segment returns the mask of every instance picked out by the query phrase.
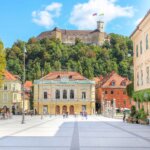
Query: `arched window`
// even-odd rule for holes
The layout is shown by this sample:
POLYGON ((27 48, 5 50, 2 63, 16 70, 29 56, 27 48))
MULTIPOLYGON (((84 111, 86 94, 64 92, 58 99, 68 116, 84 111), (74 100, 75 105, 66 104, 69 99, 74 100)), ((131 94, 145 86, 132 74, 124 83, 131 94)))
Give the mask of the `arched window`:
POLYGON ((56 90, 55 94, 55 98, 58 99, 60 99, 60 90, 56 90))
POLYGON ((146 36, 146 51, 149 47, 148 42, 148 33, 146 36))
POLYGON ((74 99, 74 90, 70 90, 70 99, 74 99))
POLYGON ((67 99, 67 90, 63 90, 63 99, 67 99))

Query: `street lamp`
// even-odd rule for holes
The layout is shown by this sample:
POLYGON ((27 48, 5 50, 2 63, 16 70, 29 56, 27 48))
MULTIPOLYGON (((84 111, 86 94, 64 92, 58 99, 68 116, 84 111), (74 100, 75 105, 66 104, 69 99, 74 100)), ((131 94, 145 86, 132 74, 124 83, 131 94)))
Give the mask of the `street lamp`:
POLYGON ((42 72, 42 92, 41 103, 42 107, 41 105, 42 108, 41 117, 42 120, 43 118, 43 102, 44 96, 43 87, 43 83, 44 85, 43 80, 44 71, 43 68, 41 74, 42 72))
POLYGON ((25 122, 25 111, 24 113, 25 105, 25 88, 24 87, 26 75, 25 77, 25 54, 27 51, 26 52, 26 48, 24 45, 23 55, 24 53, 24 61, 23 74, 23 102, 22 106, 23 104, 22 108, 23 106, 22 111, 22 119, 21 123, 24 124, 25 122))

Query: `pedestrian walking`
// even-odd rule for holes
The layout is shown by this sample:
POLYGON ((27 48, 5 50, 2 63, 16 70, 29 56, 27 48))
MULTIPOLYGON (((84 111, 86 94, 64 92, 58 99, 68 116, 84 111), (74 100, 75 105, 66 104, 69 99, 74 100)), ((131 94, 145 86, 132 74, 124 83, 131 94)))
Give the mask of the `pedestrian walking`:
POLYGON ((124 110, 123 115, 123 122, 125 122, 126 118, 126 112, 124 110))
POLYGON ((66 114, 63 112, 63 119, 64 119, 66 114))

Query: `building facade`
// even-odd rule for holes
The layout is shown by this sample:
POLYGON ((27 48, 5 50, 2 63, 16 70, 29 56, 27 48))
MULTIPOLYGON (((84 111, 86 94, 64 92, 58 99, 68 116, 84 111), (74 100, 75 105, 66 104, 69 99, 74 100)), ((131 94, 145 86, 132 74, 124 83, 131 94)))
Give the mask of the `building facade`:
POLYGON ((34 110, 40 114, 44 113, 44 114, 48 113, 49 114, 60 114, 68 112, 68 114, 79 114, 84 111, 85 111, 89 114, 94 114, 95 112, 95 82, 88 79, 76 72, 52 72, 40 79, 34 81, 34 110))
MULTIPOLYGON (((32 92, 32 86, 33 86, 31 81, 26 81, 24 85, 25 91, 25 95, 24 108, 25 112, 29 112, 31 107, 30 104, 31 104, 32 92)), ((22 105, 23 107, 23 104, 22 105)))
POLYGON ((137 91, 143 90, 146 89, 150 89, 150 11, 148 11, 148 12, 141 22, 139 24, 133 33, 132 32, 131 38, 133 42, 134 56, 134 82, 134 90, 137 91))
POLYGON ((21 111, 21 83, 19 79, 14 75, 7 71, 5 71, 4 76, 4 82, 1 88, 0 89, 0 107, 1 109, 6 106, 8 108, 15 113, 17 113, 21 111))
POLYGON ((126 86, 131 82, 128 79, 123 77, 119 75, 113 71, 111 73, 104 77, 103 76, 97 77, 94 79, 96 82, 96 97, 97 107, 97 111, 101 111, 103 103, 106 104, 107 102, 111 102, 108 104, 113 104, 111 103, 115 102, 115 107, 119 109, 123 109, 128 108, 128 110, 131 106, 131 100, 128 96, 126 90, 126 86))
POLYGON ((97 29, 93 30, 67 30, 63 29, 55 28, 53 30, 45 32, 42 32, 38 37, 37 35, 37 39, 40 39, 38 40, 45 38, 55 38, 59 39, 62 43, 71 45, 75 44, 76 39, 80 39, 83 43, 90 44, 101 45, 105 42, 103 41, 108 41, 109 39, 108 35, 104 32, 104 22, 100 21, 98 21, 97 24, 97 29))
POLYGON ((134 62, 133 60, 134 66, 134 87, 135 93, 144 93, 143 98, 141 99, 138 97, 136 97, 136 105, 137 109, 142 108, 149 114, 150 114, 150 102, 147 101, 150 97, 150 9, 142 20, 138 25, 134 31, 130 36, 133 42, 134 62), (141 101, 146 101, 140 104, 139 102, 141 101))

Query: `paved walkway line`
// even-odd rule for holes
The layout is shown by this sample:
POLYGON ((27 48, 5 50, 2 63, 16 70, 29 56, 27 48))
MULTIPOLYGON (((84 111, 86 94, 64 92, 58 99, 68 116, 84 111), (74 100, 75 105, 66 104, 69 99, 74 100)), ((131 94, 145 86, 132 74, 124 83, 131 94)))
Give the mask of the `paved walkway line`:
POLYGON ((79 134, 78 127, 78 123, 79 122, 75 121, 74 126, 74 130, 72 138, 70 150, 80 150, 79 139, 79 134))
POLYGON ((52 118, 54 119, 48 120, 47 121, 37 124, 36 124, 32 126, 26 128, 15 132, 7 135, 5 136, 0 138, 0 140, 2 140, 10 136, 12 136, 19 133, 26 131, 32 128, 37 127, 48 122, 59 118, 52 118))
POLYGON ((103 122, 106 124, 110 126, 118 129, 125 132, 130 134, 141 139, 146 141, 150 143, 150 139, 148 139, 144 137, 132 132, 125 129, 117 126, 115 125, 113 125, 107 122, 103 122))

